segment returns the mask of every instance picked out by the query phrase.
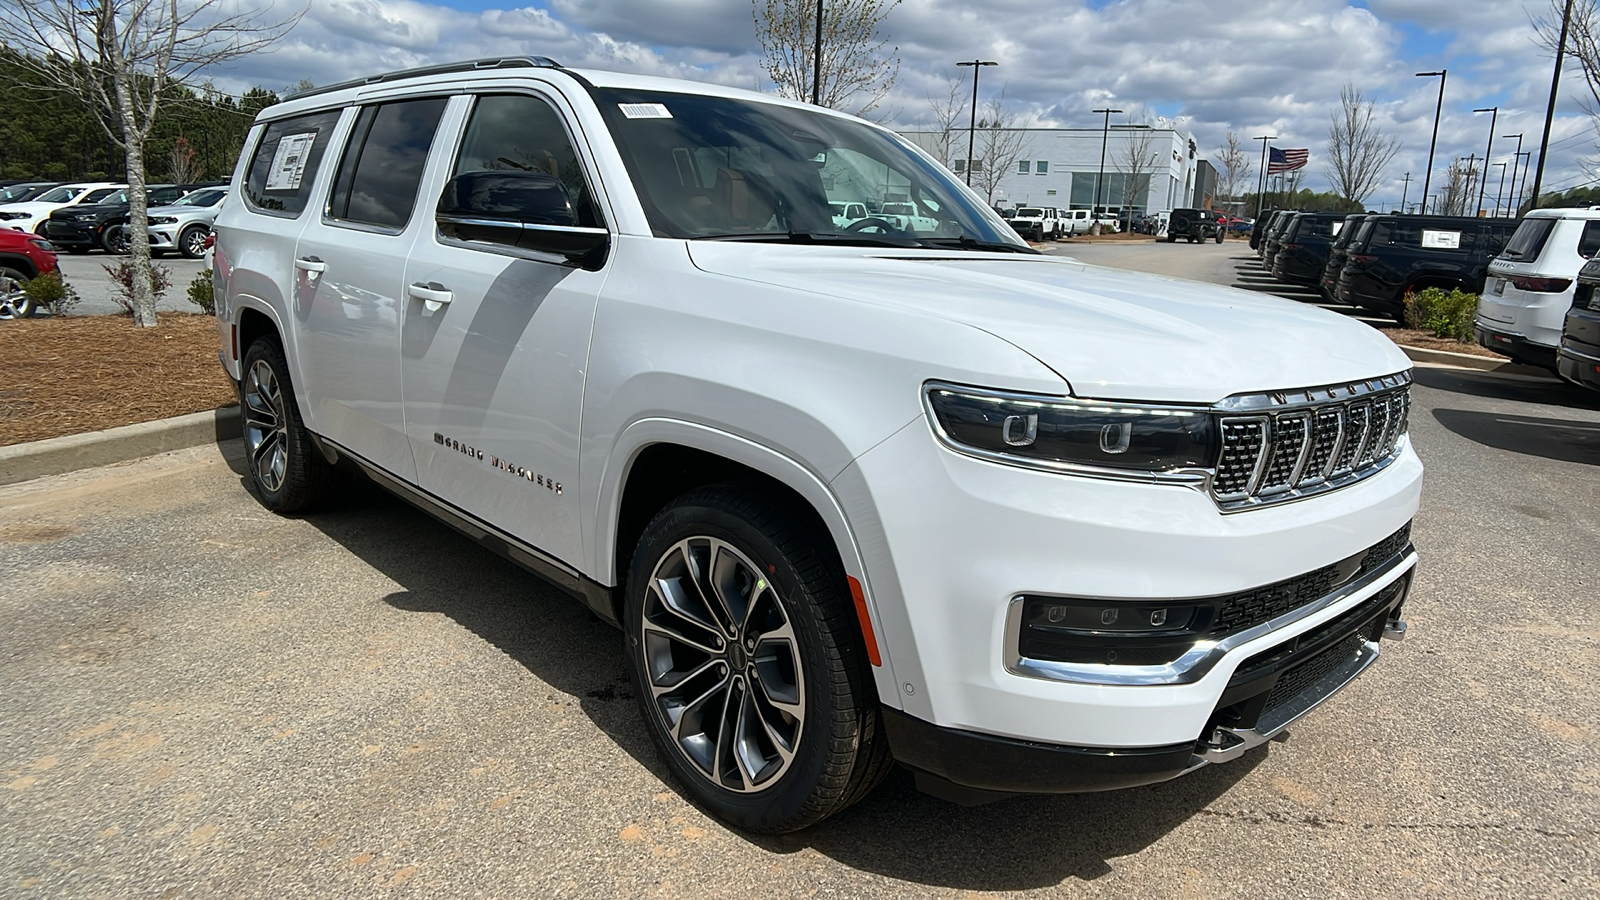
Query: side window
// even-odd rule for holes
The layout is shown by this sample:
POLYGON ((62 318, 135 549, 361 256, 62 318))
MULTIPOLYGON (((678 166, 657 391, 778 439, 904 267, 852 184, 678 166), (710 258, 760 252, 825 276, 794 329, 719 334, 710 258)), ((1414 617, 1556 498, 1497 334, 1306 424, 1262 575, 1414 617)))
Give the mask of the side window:
POLYGON ((296 217, 304 210, 329 138, 341 112, 334 110, 272 122, 266 128, 254 152, 246 180, 244 192, 248 204, 257 211, 296 217))
POLYGON ((1600 251, 1600 220, 1591 220, 1586 222, 1578 244, 1577 251, 1579 255, 1586 259, 1594 257, 1597 251, 1600 251))
POLYGON ((360 111, 340 163, 328 206, 328 218, 398 230, 404 228, 411 216, 430 147, 447 102, 446 98, 426 98, 365 107, 360 111))
POLYGON ((599 227, 603 225, 576 154, 557 111, 544 100, 530 95, 486 95, 478 98, 472 112, 452 175, 476 171, 513 170, 544 173, 559 179, 566 188, 578 214, 578 224, 583 227, 599 227))

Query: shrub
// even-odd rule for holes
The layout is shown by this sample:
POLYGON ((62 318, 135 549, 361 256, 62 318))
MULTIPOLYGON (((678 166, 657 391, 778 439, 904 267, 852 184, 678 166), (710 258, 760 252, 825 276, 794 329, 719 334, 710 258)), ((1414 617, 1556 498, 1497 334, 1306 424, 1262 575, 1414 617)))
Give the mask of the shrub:
POLYGON ((36 308, 45 310, 53 316, 67 315, 80 300, 74 288, 64 282, 58 269, 31 279, 23 288, 24 295, 33 302, 36 308))
POLYGON ((200 272, 188 285, 187 294, 189 301, 200 308, 205 315, 215 315, 215 304, 213 291, 212 270, 207 269, 200 272))
POLYGON ((1427 288, 1419 292, 1407 294, 1405 300, 1405 323, 1411 328, 1429 331, 1438 337, 1469 343, 1473 341, 1473 326, 1479 295, 1454 288, 1447 292, 1440 288, 1427 288))
MULTIPOLYGON (((132 296, 135 274, 134 265, 130 259, 121 259, 116 266, 102 265, 104 269, 121 290, 112 293, 112 299, 122 306, 126 315, 133 315, 132 296)), ((152 296, 158 301, 171 285, 170 271, 167 267, 151 264, 150 285, 152 296)))

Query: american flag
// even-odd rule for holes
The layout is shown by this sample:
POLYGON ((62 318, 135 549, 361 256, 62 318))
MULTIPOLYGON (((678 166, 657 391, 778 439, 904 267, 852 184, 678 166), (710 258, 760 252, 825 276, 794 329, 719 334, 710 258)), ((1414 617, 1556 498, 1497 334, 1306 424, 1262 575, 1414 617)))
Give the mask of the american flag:
POLYGON ((1278 174, 1303 168, 1308 162, 1309 149, 1288 149, 1270 148, 1268 174, 1278 174))

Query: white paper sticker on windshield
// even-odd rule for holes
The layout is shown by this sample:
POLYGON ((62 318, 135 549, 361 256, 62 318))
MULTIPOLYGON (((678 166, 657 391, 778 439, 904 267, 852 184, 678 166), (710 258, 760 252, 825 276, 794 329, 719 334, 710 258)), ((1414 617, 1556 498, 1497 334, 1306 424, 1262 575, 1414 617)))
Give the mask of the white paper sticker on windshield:
POLYGON ((619 103, 618 106, 627 119, 668 119, 673 118, 670 112, 662 103, 619 103))
POLYGON ((1424 229, 1422 233, 1422 247, 1438 249, 1460 249, 1461 231, 1441 231, 1424 229))
POLYGON ((265 184, 265 191, 294 191, 299 189, 317 133, 317 131, 286 135, 281 138, 275 151, 265 184))
POLYGON ((1332 223, 1332 234, 1337 236, 1341 231, 1345 222, 1341 221, 1336 221, 1332 223))

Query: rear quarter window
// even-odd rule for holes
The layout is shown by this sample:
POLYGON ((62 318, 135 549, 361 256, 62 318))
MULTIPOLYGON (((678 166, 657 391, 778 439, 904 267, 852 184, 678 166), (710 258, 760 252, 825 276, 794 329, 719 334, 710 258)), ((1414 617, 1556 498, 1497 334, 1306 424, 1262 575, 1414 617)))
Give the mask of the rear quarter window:
POLYGON ((1580 256, 1586 259, 1592 258, 1600 248, 1600 220, 1591 220, 1586 222, 1578 243, 1577 251, 1580 256))
POLYGON ((1525 218, 1520 224, 1502 252, 1503 257, 1510 260, 1530 261, 1538 257, 1555 223, 1555 218, 1525 218))
POLYGON ((254 211, 293 218, 305 210, 322 159, 341 111, 333 110, 275 121, 267 125, 252 157, 244 191, 247 203, 254 211))

